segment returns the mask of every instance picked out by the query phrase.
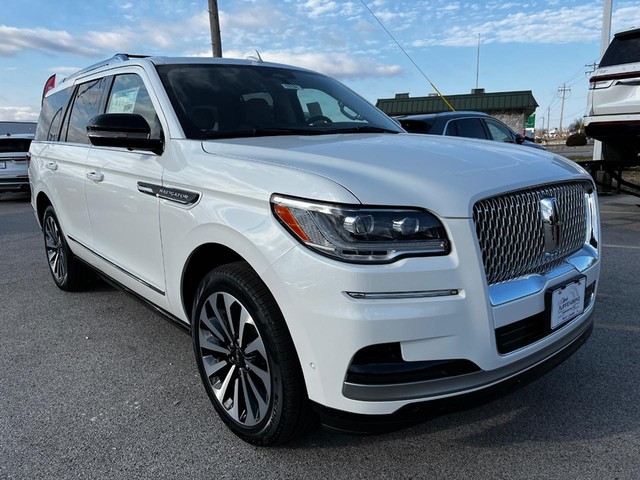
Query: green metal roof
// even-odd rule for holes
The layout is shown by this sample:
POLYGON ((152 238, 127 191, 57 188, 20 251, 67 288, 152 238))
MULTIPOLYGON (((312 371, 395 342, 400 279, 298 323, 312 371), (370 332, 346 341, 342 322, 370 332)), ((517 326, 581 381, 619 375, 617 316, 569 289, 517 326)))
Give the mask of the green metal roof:
MULTIPOLYGON (((531 91, 519 91, 488 93, 478 93, 458 95, 445 95, 446 98, 456 110, 466 110, 488 112, 510 110, 523 110, 527 116, 533 113, 538 105, 531 91)), ((442 112, 450 110, 440 96, 411 97, 407 94, 396 94, 395 98, 377 100, 376 106, 388 115, 405 115, 442 112)))

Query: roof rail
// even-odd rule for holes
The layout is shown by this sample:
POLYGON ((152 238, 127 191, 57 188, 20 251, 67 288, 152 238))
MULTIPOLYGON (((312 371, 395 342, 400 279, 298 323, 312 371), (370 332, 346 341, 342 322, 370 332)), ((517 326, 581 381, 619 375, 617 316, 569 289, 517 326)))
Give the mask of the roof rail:
POLYGON ((122 53, 116 53, 113 57, 103 60, 78 71, 74 73, 63 79, 63 83, 64 82, 71 79, 94 70, 107 65, 117 62, 122 62, 127 61, 132 58, 146 58, 146 55, 137 55, 122 53))

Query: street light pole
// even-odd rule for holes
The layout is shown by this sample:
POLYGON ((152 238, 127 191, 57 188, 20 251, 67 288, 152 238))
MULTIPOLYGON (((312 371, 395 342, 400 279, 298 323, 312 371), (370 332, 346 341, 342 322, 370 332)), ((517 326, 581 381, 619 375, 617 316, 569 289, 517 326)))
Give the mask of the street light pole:
POLYGON ((218 9, 217 0, 209 0, 208 2, 209 6, 208 10, 209 14, 211 37, 211 42, 213 57, 222 57, 222 51, 220 30, 218 9))

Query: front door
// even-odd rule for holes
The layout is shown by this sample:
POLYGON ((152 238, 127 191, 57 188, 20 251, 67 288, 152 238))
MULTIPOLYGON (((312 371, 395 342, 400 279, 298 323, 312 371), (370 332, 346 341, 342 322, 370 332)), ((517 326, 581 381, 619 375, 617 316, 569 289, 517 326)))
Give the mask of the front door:
MULTIPOLYGON (((159 217, 159 199, 140 185, 161 185, 163 169, 160 156, 149 152, 131 151, 125 148, 95 146, 90 150, 86 171, 86 195, 94 236, 92 249, 98 258, 100 269, 125 286, 163 308, 168 308, 165 286, 164 268, 159 217)), ((105 113, 134 113, 142 115, 151 126, 152 136, 160 138, 162 131, 159 120, 147 89, 141 77, 134 73, 115 76, 105 107, 105 113)))

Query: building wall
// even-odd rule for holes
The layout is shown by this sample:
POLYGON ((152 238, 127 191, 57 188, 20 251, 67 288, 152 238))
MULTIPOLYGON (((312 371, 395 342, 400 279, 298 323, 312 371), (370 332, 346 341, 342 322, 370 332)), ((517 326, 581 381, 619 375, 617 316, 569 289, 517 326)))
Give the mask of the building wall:
POLYGON ((526 120, 524 117, 524 110, 518 110, 516 111, 512 110, 502 110, 498 111, 487 111, 487 113, 497 118, 509 126, 513 130, 517 133, 522 133, 524 129, 524 125, 526 120))

